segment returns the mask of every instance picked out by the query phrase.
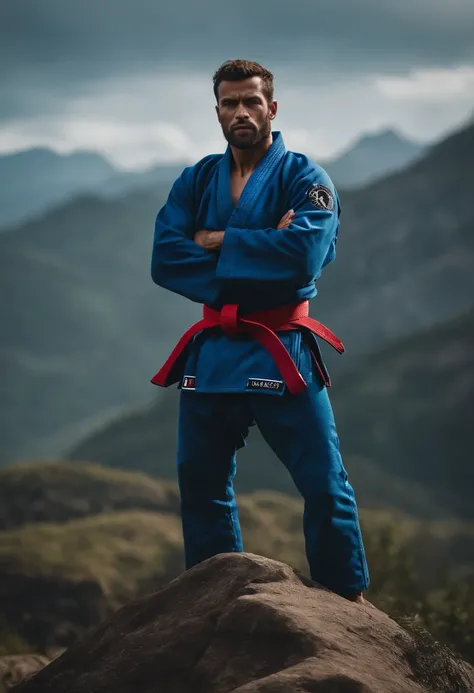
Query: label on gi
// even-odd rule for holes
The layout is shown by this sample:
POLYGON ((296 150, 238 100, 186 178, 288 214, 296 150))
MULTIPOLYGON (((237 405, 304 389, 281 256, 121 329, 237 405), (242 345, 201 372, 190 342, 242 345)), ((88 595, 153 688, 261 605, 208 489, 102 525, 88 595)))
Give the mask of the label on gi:
POLYGON ((249 378, 247 384, 246 389, 255 390, 267 390, 272 391, 279 392, 283 391, 284 386, 284 382, 279 380, 266 379, 258 378, 249 378))
POLYGON ((190 376, 185 375, 183 378, 182 389, 191 390, 195 390, 196 383, 196 379, 195 376, 190 376))

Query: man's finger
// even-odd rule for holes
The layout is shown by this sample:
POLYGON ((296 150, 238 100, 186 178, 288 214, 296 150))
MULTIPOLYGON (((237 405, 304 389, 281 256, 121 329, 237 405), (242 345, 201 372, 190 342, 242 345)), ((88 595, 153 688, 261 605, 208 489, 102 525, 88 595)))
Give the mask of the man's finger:
POLYGON ((285 214, 281 219, 277 227, 278 228, 282 227, 283 228, 291 221, 294 216, 294 212, 290 210, 290 211, 285 214))

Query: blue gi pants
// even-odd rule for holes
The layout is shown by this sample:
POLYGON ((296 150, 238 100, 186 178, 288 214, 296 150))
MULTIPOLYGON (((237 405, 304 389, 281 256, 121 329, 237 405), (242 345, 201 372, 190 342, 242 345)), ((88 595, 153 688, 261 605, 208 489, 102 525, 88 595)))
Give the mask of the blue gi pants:
POLYGON ((251 424, 256 423, 266 441, 288 470, 304 501, 303 530, 311 578, 336 593, 346 596, 366 590, 369 579, 353 488, 349 484, 341 456, 333 414, 326 387, 315 381, 301 394, 276 396, 252 393, 220 394, 181 391, 178 437, 178 479, 181 497, 181 509, 186 569, 218 553, 244 551, 233 484, 236 467, 236 450, 241 447, 251 424))

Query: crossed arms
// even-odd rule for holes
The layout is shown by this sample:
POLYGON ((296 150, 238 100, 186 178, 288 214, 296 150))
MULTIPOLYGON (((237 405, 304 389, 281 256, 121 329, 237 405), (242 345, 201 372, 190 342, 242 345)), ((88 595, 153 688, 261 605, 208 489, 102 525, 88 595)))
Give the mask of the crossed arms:
MULTIPOLYGON (((193 241, 203 248, 209 251, 217 251, 221 249, 223 243, 225 231, 219 231, 199 230, 194 235, 193 241)), ((294 210, 289 210, 281 219, 276 228, 279 230, 288 227, 295 215, 294 210)))
POLYGON ((228 226, 222 231, 196 230, 192 198, 192 167, 184 170, 173 186, 167 201, 156 217, 151 266, 151 277, 156 284, 196 302, 211 306, 219 303, 220 294, 225 282, 231 281, 272 282, 276 285, 282 281, 290 282, 296 286, 304 286, 318 275, 337 232, 338 224, 338 212, 318 209, 309 201, 307 192, 315 182, 315 171, 308 171, 306 175, 301 175, 292 187, 290 198, 293 208, 283 216, 277 227, 261 229, 244 229, 228 226), (220 250, 219 254, 211 251, 220 250))

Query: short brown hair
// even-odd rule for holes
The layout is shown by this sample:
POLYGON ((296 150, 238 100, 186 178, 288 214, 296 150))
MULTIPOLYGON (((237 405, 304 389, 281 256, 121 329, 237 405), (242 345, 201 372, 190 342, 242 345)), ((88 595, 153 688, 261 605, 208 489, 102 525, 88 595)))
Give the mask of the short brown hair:
POLYGON ((239 81, 256 76, 261 78, 263 83, 263 91, 269 103, 273 102, 274 87, 273 82, 273 74, 258 63, 251 61, 239 59, 229 60, 223 63, 216 72, 213 77, 214 87, 214 92, 217 103, 218 101, 218 90, 219 84, 223 81, 239 81))

